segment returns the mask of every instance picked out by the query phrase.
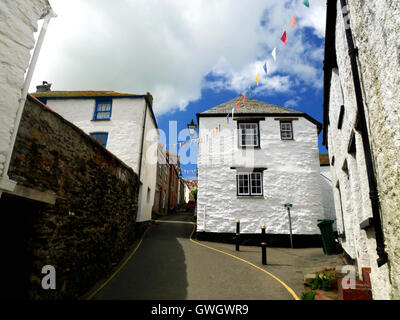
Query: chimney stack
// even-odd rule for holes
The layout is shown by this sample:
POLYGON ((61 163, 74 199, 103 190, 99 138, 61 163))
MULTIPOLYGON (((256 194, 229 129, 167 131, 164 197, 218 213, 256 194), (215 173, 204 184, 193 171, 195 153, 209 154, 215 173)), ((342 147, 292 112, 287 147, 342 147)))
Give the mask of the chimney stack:
POLYGON ((36 92, 47 92, 51 91, 50 88, 52 84, 47 82, 48 81, 44 81, 43 80, 42 85, 38 85, 36 86, 37 90, 36 92))

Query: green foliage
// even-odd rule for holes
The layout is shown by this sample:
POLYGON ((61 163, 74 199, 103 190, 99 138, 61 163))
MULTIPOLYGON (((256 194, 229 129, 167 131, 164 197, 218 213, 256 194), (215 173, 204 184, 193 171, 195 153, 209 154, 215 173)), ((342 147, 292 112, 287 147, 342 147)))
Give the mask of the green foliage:
POLYGON ((193 195, 195 200, 197 201, 197 189, 195 189, 191 191, 192 195, 193 195))
POLYGON ((311 288, 312 290, 321 289, 325 291, 327 291, 332 290, 335 278, 335 276, 326 272, 327 271, 323 271, 321 277, 319 273, 316 273, 316 277, 315 278, 311 283, 311 288))
POLYGON ((301 300, 315 300, 315 298, 316 292, 311 290, 312 291, 304 292, 302 293, 301 300))

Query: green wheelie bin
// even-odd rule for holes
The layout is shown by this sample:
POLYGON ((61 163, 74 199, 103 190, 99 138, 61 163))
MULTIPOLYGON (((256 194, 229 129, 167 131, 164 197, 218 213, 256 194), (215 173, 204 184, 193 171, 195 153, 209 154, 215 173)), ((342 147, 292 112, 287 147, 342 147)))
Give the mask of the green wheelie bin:
POLYGON ((334 220, 326 219, 319 219, 318 222, 318 226, 320 229, 322 238, 323 246, 324 253, 328 255, 335 254, 335 247, 336 247, 333 229, 333 226, 334 220))

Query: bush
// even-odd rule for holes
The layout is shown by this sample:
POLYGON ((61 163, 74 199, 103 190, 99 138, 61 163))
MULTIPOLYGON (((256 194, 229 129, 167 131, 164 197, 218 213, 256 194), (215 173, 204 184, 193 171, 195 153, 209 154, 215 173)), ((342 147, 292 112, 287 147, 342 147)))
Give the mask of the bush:
POLYGON ((323 272, 321 276, 320 275, 319 273, 316 273, 316 277, 315 278, 312 282, 311 284, 311 288, 312 290, 321 289, 324 291, 328 291, 333 289, 334 282, 335 280, 335 276, 324 271, 323 272))
POLYGON ((312 291, 304 292, 302 294, 301 299, 304 300, 314 300, 315 298, 316 292, 311 290, 312 291))

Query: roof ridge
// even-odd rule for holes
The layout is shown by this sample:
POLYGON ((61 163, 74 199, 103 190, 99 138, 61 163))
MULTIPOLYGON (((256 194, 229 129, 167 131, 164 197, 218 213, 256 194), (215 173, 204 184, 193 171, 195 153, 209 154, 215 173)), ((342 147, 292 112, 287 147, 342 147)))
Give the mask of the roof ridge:
POLYGON ((242 95, 238 96, 218 105, 204 111, 200 114, 209 114, 216 113, 219 111, 222 113, 229 113, 233 107, 236 114, 245 113, 275 113, 279 114, 286 113, 303 113, 303 112, 285 107, 273 104, 263 101, 251 98, 245 98, 245 104, 242 103, 242 95), (236 111, 237 101, 241 102, 241 106, 239 106, 239 110, 236 111))

